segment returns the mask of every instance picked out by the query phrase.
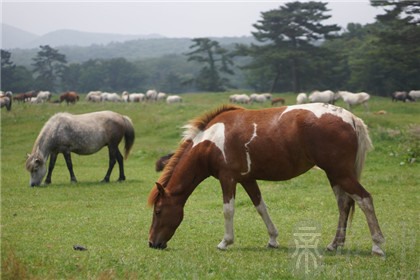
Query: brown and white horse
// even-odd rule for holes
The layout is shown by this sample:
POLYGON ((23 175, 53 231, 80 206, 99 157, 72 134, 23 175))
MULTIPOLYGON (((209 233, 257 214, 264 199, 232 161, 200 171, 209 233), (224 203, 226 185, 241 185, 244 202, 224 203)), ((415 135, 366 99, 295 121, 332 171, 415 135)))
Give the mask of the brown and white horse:
POLYGON ((225 234, 217 248, 224 249, 234 242, 233 220, 235 195, 237 182, 243 186, 266 225, 269 236, 268 247, 278 247, 277 238, 278 232, 271 220, 256 180, 269 180, 274 181, 287 180, 302 174, 316 165, 325 171, 336 197, 339 210, 339 219, 335 238, 327 247, 330 251, 344 245, 348 217, 356 201, 366 216, 373 241, 372 253, 384 255, 380 245, 384 240, 375 214, 371 195, 363 188, 359 181, 367 151, 372 147, 367 128, 361 119, 344 109, 328 104, 316 103, 258 110, 249 110, 234 106, 224 106, 191 122, 187 127, 180 145, 156 184, 152 189, 148 201, 149 205, 154 206, 153 217, 149 235, 149 247, 164 249, 183 219, 183 208, 189 196, 200 183, 209 176, 213 176, 220 181, 223 194, 225 225, 225 234))
POLYGON ((123 161, 123 157, 118 147, 123 138, 125 139, 125 157, 126 159, 134 143, 135 135, 134 128, 130 118, 111 111, 102 111, 77 115, 73 115, 68 113, 58 113, 51 117, 45 124, 37 138, 33 147, 32 153, 28 155, 26 163, 26 168, 30 173, 30 186, 38 186, 47 172, 46 167, 46 161, 50 158, 48 173, 45 182, 47 184, 51 183, 51 177, 57 157, 59 153, 63 153, 70 176, 71 182, 77 182, 73 169, 71 157, 71 152, 81 155, 89 155, 97 152, 105 146, 108 146, 109 162, 108 170, 102 182, 109 182, 110 176, 115 163, 118 162, 120 172, 118 181, 125 180, 123 161))

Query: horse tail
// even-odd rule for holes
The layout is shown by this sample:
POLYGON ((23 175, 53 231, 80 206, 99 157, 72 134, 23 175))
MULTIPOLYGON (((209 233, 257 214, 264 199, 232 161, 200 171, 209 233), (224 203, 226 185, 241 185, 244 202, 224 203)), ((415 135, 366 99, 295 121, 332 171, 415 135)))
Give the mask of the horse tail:
POLYGON ((127 159, 133 145, 134 144, 135 134, 134 128, 131 119, 127 116, 123 116, 125 125, 125 131, 124 135, 125 143, 125 148, 124 146, 125 151, 124 158, 127 159))
POLYGON ((356 157, 355 168, 358 181, 359 179, 360 181, 362 171, 364 166, 365 159, 368 152, 373 149, 373 145, 369 136, 368 129, 364 122, 359 118, 355 117, 354 121, 355 123, 355 128, 358 139, 358 148, 356 157))
MULTIPOLYGON (((355 129, 357 135, 358 141, 358 148, 356 156, 355 167, 356 175, 358 180, 360 181, 361 176, 365 161, 367 153, 374 148, 371 140, 369 136, 368 129, 365 123, 360 118, 354 117, 354 121, 355 129)), ((351 224, 355 210, 355 204, 354 199, 350 205, 349 222, 349 226, 351 224)))

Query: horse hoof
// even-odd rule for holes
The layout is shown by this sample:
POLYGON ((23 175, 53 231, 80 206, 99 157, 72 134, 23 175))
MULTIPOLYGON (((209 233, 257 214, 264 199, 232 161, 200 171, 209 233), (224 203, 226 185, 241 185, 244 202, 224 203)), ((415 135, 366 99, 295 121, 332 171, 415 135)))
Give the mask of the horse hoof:
POLYGON ((337 247, 332 243, 328 245, 326 249, 331 252, 336 251, 337 247))
POLYGON ((279 246, 279 244, 277 243, 273 244, 269 243, 267 244, 267 248, 273 249, 277 249, 279 246))
POLYGON ((372 250, 372 255, 376 255, 377 256, 384 257, 385 259, 385 254, 382 249, 378 246, 377 245, 373 245, 372 250))

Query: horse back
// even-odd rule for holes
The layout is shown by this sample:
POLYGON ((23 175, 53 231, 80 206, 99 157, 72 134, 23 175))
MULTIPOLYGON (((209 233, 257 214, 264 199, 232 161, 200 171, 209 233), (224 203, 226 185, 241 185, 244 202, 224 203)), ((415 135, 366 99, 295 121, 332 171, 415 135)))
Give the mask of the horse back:
MULTIPOLYGON (((237 110, 223 113, 214 118, 205 128, 208 129, 222 123, 224 127, 224 137, 214 138, 207 143, 207 150, 212 141, 214 145, 211 154, 213 161, 212 166, 219 166, 214 173, 225 172, 223 169, 235 174, 238 180, 248 177, 266 180, 286 180, 297 176, 305 172, 315 165, 325 169, 332 169, 345 159, 346 169, 354 166, 357 150, 357 137, 353 123, 353 117, 351 113, 335 106, 319 104, 315 105, 293 106, 260 110, 237 110)), ((221 132, 213 131, 217 134, 221 132)))

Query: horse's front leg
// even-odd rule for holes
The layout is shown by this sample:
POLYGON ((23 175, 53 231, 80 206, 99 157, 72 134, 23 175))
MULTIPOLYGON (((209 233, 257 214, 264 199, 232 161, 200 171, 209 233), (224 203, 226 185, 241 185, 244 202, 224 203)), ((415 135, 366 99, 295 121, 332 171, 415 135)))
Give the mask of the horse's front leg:
POLYGON ((270 248, 278 248, 277 235, 278 237, 278 231, 271 219, 268 213, 266 205, 261 195, 261 193, 257 183, 254 179, 253 181, 242 183, 242 185, 246 191, 254 205, 257 211, 262 218, 267 228, 269 236, 269 241, 267 246, 270 248))
POLYGON ((234 204, 236 192, 236 183, 231 180, 226 180, 230 183, 225 183, 221 181, 222 190, 223 194, 223 200, 224 204, 223 207, 225 226, 225 233, 222 241, 218 244, 217 248, 221 250, 226 250, 228 246, 234 243, 234 227, 233 223, 234 213, 234 204))
POLYGON ((54 167, 56 162, 57 156, 57 154, 55 153, 51 153, 50 158, 48 171, 47 176, 45 180, 45 184, 51 184, 51 178, 54 167))
POLYGON ((73 171, 73 167, 71 157, 71 153, 69 152, 63 152, 63 153, 65 160, 66 164, 70 174, 70 178, 71 182, 77 183, 77 180, 73 171))

